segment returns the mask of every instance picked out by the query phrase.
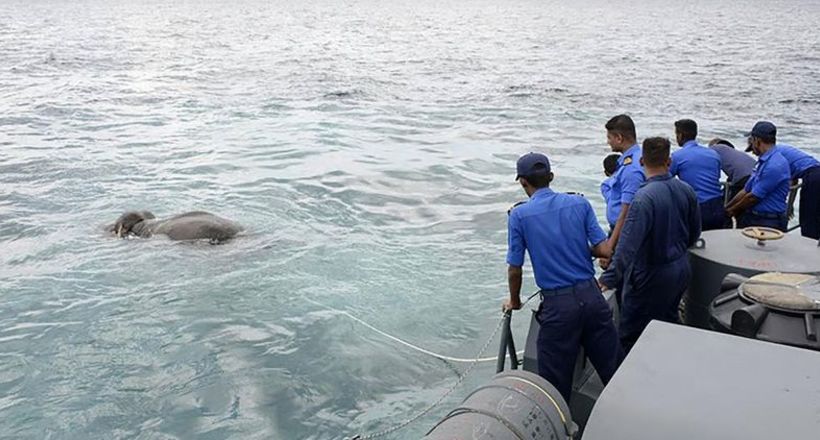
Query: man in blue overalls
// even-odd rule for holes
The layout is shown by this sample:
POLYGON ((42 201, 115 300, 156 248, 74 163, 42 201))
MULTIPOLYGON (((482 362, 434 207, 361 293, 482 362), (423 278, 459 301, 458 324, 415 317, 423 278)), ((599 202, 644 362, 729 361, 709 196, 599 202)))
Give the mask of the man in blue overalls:
POLYGON ((798 179, 802 179, 802 186, 800 192, 799 217, 802 236, 820 240, 820 161, 808 154, 792 146, 783 144, 776 144, 776 150, 789 164, 792 183, 796 184, 798 179))
POLYGON ((594 277, 593 257, 610 257, 611 251, 607 244, 606 235, 599 225, 589 202, 581 196, 554 192, 548 187, 553 178, 548 157, 537 153, 528 153, 517 161, 517 178, 530 200, 511 209, 508 221, 508 278, 510 298, 504 302, 504 310, 516 310, 521 308, 520 294, 525 251, 529 256, 542 300, 536 316, 540 326, 537 344, 539 373, 559 390, 567 402, 570 398, 574 367, 581 346, 606 385, 620 363, 622 352, 612 318, 612 312, 600 291, 594 277))
POLYGON ((628 351, 651 320, 655 319, 670 322, 678 322, 678 305, 682 295, 688 286, 691 273, 687 251, 700 236, 701 224, 698 200, 694 190, 687 184, 671 176, 668 171, 670 164, 670 141, 664 138, 649 138, 644 141, 641 161, 648 179, 635 195, 611 264, 599 281, 602 289, 624 282, 619 334, 623 348, 628 351))
POLYGON ((721 165, 721 159, 717 152, 701 145, 696 140, 698 132, 697 123, 690 119, 683 119, 675 122, 676 140, 681 149, 674 152, 671 157, 670 175, 678 177, 692 187, 697 195, 701 213, 702 231, 726 228, 728 220, 725 211, 723 194, 720 183, 721 165))
POLYGON ((772 123, 765 121, 757 122, 749 134, 747 151, 753 151, 759 158, 754 172, 743 190, 731 200, 727 207, 727 215, 738 218, 738 227, 761 226, 770 227, 786 232, 788 221, 786 200, 790 190, 790 170, 788 162, 775 148, 776 140, 776 127, 772 123))

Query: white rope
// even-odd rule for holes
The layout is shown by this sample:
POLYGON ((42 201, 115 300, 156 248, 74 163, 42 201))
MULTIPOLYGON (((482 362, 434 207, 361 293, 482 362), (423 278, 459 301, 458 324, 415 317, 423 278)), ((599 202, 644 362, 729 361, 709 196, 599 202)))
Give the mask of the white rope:
MULTIPOLYGON (((331 307, 309 298, 303 298, 307 301, 325 309, 344 315, 377 333, 387 338, 414 350, 442 360, 464 363, 469 363, 464 372, 460 374, 456 382, 432 404, 412 417, 391 427, 378 432, 365 435, 360 434, 353 437, 345 437, 344 440, 362 440, 379 438, 402 429, 418 420, 442 402, 460 385, 478 363, 483 362, 496 361, 498 357, 481 357, 494 339, 504 322, 503 317, 474 359, 465 359, 442 355, 422 348, 387 333, 354 316, 348 312, 331 307)), ((522 304, 523 308, 538 292, 531 294, 522 304)), ((516 352, 518 356, 523 355, 523 351, 516 352)))
MULTIPOLYGON (((497 361, 497 357, 487 357, 475 359, 459 358, 436 353, 413 344, 397 337, 389 334, 375 327, 370 324, 346 311, 331 307, 309 298, 305 297, 305 300, 325 309, 341 314, 353 320, 371 330, 389 339, 413 350, 444 361, 448 361, 457 363, 490 362, 497 361)), ((521 350, 516 353, 520 358, 523 354, 524 350, 521 350)), ((526 300, 522 306, 526 304, 536 294, 534 294, 526 300)))

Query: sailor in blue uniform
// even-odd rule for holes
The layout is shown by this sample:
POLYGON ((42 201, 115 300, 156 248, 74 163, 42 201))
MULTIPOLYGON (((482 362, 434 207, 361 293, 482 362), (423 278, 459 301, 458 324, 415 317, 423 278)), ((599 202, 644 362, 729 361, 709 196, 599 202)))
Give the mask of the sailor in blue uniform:
POLYGON ((697 195, 701 213, 702 230, 708 230, 721 229, 727 226, 727 217, 725 211, 723 194, 720 183, 721 159, 717 152, 701 145, 696 140, 698 132, 697 122, 690 119, 682 119, 675 122, 676 140, 681 149, 674 152, 671 157, 670 175, 678 177, 691 186, 697 195))
POLYGON ((618 168, 618 162, 621 155, 613 153, 605 157, 603 163, 604 173, 607 178, 601 183, 600 188, 606 207, 606 216, 609 227, 610 234, 614 228, 616 222, 620 211, 620 200, 615 201, 612 196, 612 188, 615 180, 614 175, 618 168))
POLYGON ((786 200, 790 190, 790 170, 788 162, 775 148, 776 140, 776 128, 771 122, 761 121, 755 124, 748 138, 749 146, 746 151, 753 151, 759 158, 754 172, 743 190, 730 201, 726 209, 729 216, 737 218, 739 228, 754 226, 762 226, 774 228, 786 232, 788 221, 786 200))
POLYGON ((800 192, 799 217, 802 236, 820 240, 820 161, 808 154, 792 146, 778 143, 775 148, 780 155, 787 161, 789 165, 792 182, 796 184, 798 179, 802 179, 802 186, 800 192))
MULTIPOLYGON (((641 152, 640 144, 638 144, 634 122, 628 115, 622 114, 610 119, 605 125, 607 136, 607 143, 614 152, 622 153, 618 163, 618 167, 613 177, 610 199, 608 205, 614 205, 612 212, 608 212, 607 216, 615 218, 615 223, 610 225, 609 247, 615 249, 633 197, 645 180, 644 172, 640 164, 641 152)), ((622 288, 621 284, 611 286, 615 291, 616 300, 620 307, 622 299, 622 288)), ((601 268, 606 269, 611 261, 607 257, 599 260, 601 268)))
POLYGON ((568 402, 570 397, 575 362, 581 345, 604 383, 608 382, 620 363, 622 352, 612 318, 612 312, 600 291, 594 277, 593 257, 609 257, 611 253, 605 234, 599 225, 589 202, 581 196, 553 192, 548 186, 553 178, 548 157, 537 153, 528 153, 517 161, 517 179, 529 197, 528 201, 513 208, 508 217, 508 280, 510 297, 504 304, 504 310, 516 310, 521 308, 520 294, 525 251, 529 256, 542 301, 536 316, 540 326, 537 343, 539 374, 555 386, 568 402))
POLYGON ((605 125, 607 133, 607 142, 613 151, 622 154, 618 162, 618 168, 614 175, 613 183, 610 195, 616 206, 615 213, 617 217, 609 242, 610 247, 614 249, 619 239, 622 227, 635 194, 645 179, 644 173, 640 164, 641 154, 640 144, 638 144, 634 122, 628 115, 622 114, 610 119, 605 125))
POLYGON ((619 333, 623 347, 628 351, 652 319, 670 322, 678 322, 678 307, 682 294, 688 287, 691 272, 687 251, 700 236, 701 224, 698 200, 694 190, 687 184, 671 176, 668 171, 670 164, 670 141, 664 138, 649 138, 644 141, 642 163, 648 179, 634 197, 632 204, 610 266, 599 280, 602 290, 624 282, 624 286, 619 333))

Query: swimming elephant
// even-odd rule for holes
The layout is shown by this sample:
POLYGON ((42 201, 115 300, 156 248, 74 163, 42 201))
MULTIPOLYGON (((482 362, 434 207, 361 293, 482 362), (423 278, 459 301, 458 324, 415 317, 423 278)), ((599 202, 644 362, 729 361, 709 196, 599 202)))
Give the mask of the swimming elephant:
POLYGON ((206 239, 217 242, 228 240, 238 234, 242 229, 238 224, 210 213, 200 211, 188 212, 165 219, 158 219, 149 211, 129 211, 120 216, 108 230, 120 237, 126 237, 130 235, 146 238, 156 235, 165 235, 174 240, 187 240, 206 239))

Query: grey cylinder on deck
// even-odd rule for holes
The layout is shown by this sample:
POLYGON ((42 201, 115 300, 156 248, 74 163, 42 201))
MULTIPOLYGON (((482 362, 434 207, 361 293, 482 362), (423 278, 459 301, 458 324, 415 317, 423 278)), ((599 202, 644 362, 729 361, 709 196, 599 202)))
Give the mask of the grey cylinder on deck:
POLYGON ((692 280, 685 298, 685 320, 687 324, 703 328, 709 328, 710 308, 712 302, 721 292, 721 285, 727 274, 734 273, 749 277, 762 272, 783 272, 820 274, 820 250, 816 241, 794 234, 787 234, 780 240, 767 241, 761 244, 756 240, 743 236, 740 230, 713 230, 702 233, 702 242, 689 251, 692 273, 692 280))
POLYGON ((577 429, 572 421, 568 406, 559 393, 549 382, 535 374, 524 371, 516 370, 498 374, 488 384, 478 388, 469 395, 460 406, 451 412, 427 433, 425 440, 470 440, 478 438, 485 439, 523 440, 570 439, 574 436, 577 429))

